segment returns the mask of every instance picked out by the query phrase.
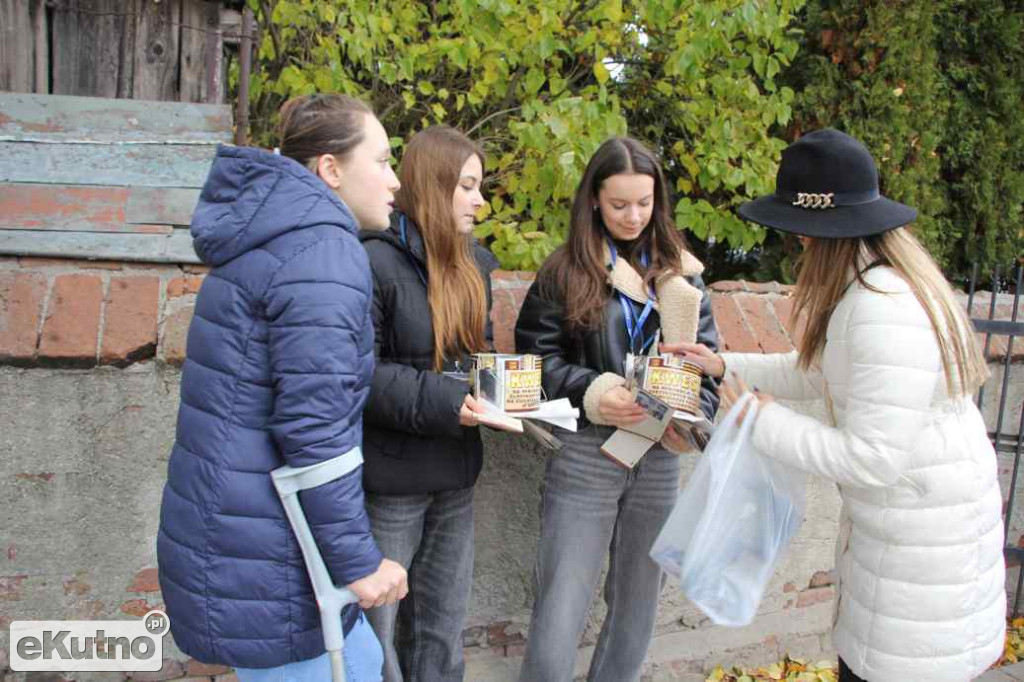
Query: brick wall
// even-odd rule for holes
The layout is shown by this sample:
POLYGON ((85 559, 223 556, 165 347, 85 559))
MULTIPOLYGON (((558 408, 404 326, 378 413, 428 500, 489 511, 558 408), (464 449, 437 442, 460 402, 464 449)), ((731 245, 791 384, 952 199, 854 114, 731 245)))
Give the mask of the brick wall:
MULTIPOLYGON (((0 365, 84 368, 106 365, 120 367, 149 359, 175 366, 183 360, 186 334, 195 300, 207 268, 196 265, 175 266, 33 258, 0 258, 0 365)), ((711 285, 713 308, 727 350, 777 353, 793 349, 786 328, 791 310, 790 287, 772 283, 723 282, 711 285)), ((498 271, 493 274, 495 341, 499 351, 513 351, 513 329, 518 310, 533 279, 533 273, 498 271)))
MULTIPOLYGON (((174 266, 57 259, 0 257, 0 365, 83 368, 106 365, 123 367, 138 361, 155 360, 177 366, 183 359, 186 334, 195 299, 207 268, 199 265, 174 266)), ((723 281, 711 284, 713 309, 725 350, 744 352, 784 352, 794 349, 788 329, 792 308, 792 287, 772 282, 723 281)), ((498 271, 493 274, 495 342, 501 352, 513 351, 513 329, 518 310, 533 279, 533 273, 498 271)), ((999 360, 1006 351, 1006 337, 995 337, 989 347, 989 358, 999 360)), ((975 300, 975 315, 987 315, 989 296, 982 291, 975 300)), ((996 305, 996 318, 1010 319, 1010 304, 1001 302, 996 305)), ((1014 361, 1024 360, 1024 345, 1018 343, 1014 350, 1014 361)))

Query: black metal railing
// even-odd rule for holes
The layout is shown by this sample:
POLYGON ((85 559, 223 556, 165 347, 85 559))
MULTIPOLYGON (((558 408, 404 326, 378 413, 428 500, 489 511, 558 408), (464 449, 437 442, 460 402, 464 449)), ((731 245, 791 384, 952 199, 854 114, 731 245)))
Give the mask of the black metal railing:
MULTIPOLYGON (((1018 567, 1018 575, 1013 597, 1012 618, 1017 617, 1024 578, 1024 549, 1011 542, 1010 530, 1024 438, 1024 404, 1022 404, 1020 423, 1016 433, 1003 432, 1011 379, 1011 367, 1015 338, 1024 335, 1024 322, 1017 320, 1022 294, 1022 267, 1019 263, 1002 277, 999 268, 994 269, 991 284, 991 292, 987 317, 975 317, 973 307, 978 277, 978 266, 973 267, 968 290, 967 307, 976 331, 985 334, 984 351, 987 359, 990 355, 993 337, 1006 336, 1006 348, 1001 359, 1001 375, 998 380, 999 397, 994 430, 989 433, 998 458, 1001 453, 1014 455, 1011 479, 1005 494, 1004 517, 1004 533, 1006 540, 1004 555, 1008 568, 1018 567), (1004 291, 1009 302, 1012 289, 1012 306, 1009 320, 996 319, 997 300, 1004 291)), ((977 404, 982 410, 986 388, 983 384, 977 395, 977 404)))

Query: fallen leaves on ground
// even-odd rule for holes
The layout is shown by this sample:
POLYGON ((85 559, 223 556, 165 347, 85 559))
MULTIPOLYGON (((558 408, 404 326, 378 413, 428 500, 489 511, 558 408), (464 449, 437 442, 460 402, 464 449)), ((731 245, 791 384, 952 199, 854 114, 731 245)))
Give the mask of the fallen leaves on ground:
POLYGON ((1005 665, 1014 664, 1024 660, 1024 618, 1015 618, 1007 626, 1006 638, 1003 656, 999 662, 994 667, 1005 665))
MULTIPOLYGON (((812 665, 805 660, 788 656, 780 662, 763 667, 753 668, 742 668, 736 665, 726 669, 721 666, 715 667, 707 678, 705 682, 766 682, 775 681, 798 682, 838 682, 838 666, 830 661, 821 661, 812 665)), ((992 668, 1024 661, 1024 617, 1011 620, 1007 626, 1005 646, 1003 656, 992 668)))
POLYGON ((707 678, 706 682, 763 682, 776 681, 799 682, 838 682, 838 672, 836 664, 830 661, 822 661, 812 664, 803 659, 787 657, 781 661, 768 666, 755 668, 743 668, 735 666, 727 670, 718 665, 707 678))

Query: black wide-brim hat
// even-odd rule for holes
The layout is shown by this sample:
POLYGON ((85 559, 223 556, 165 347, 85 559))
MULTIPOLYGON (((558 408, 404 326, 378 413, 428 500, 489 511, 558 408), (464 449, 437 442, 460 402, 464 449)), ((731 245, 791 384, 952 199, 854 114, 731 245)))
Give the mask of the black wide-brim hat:
POLYGON ((873 235, 910 224, 917 218, 916 209, 883 197, 879 191, 877 167, 870 153, 863 144, 849 135, 833 129, 824 129, 806 134, 783 151, 777 176, 775 193, 741 205, 737 211, 744 219, 778 230, 816 238, 855 238, 873 235))

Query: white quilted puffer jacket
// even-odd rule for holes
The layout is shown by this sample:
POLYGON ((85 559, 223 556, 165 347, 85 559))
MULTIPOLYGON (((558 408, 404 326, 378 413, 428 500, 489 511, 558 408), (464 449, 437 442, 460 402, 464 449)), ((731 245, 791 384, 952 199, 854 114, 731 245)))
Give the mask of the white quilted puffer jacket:
POLYGON ((843 504, 836 556, 838 608, 833 633, 834 647, 853 672, 868 682, 963 682, 978 676, 1000 657, 1004 647, 1005 599, 1001 494, 997 479, 997 462, 981 416, 970 398, 949 398, 937 344, 929 319, 904 280, 889 267, 875 267, 864 274, 865 281, 886 293, 876 293, 854 281, 830 318, 820 372, 805 373, 796 369, 797 354, 723 354, 727 369, 765 393, 788 400, 832 399, 835 428, 773 402, 761 409, 753 431, 753 443, 763 453, 839 483, 843 504))

